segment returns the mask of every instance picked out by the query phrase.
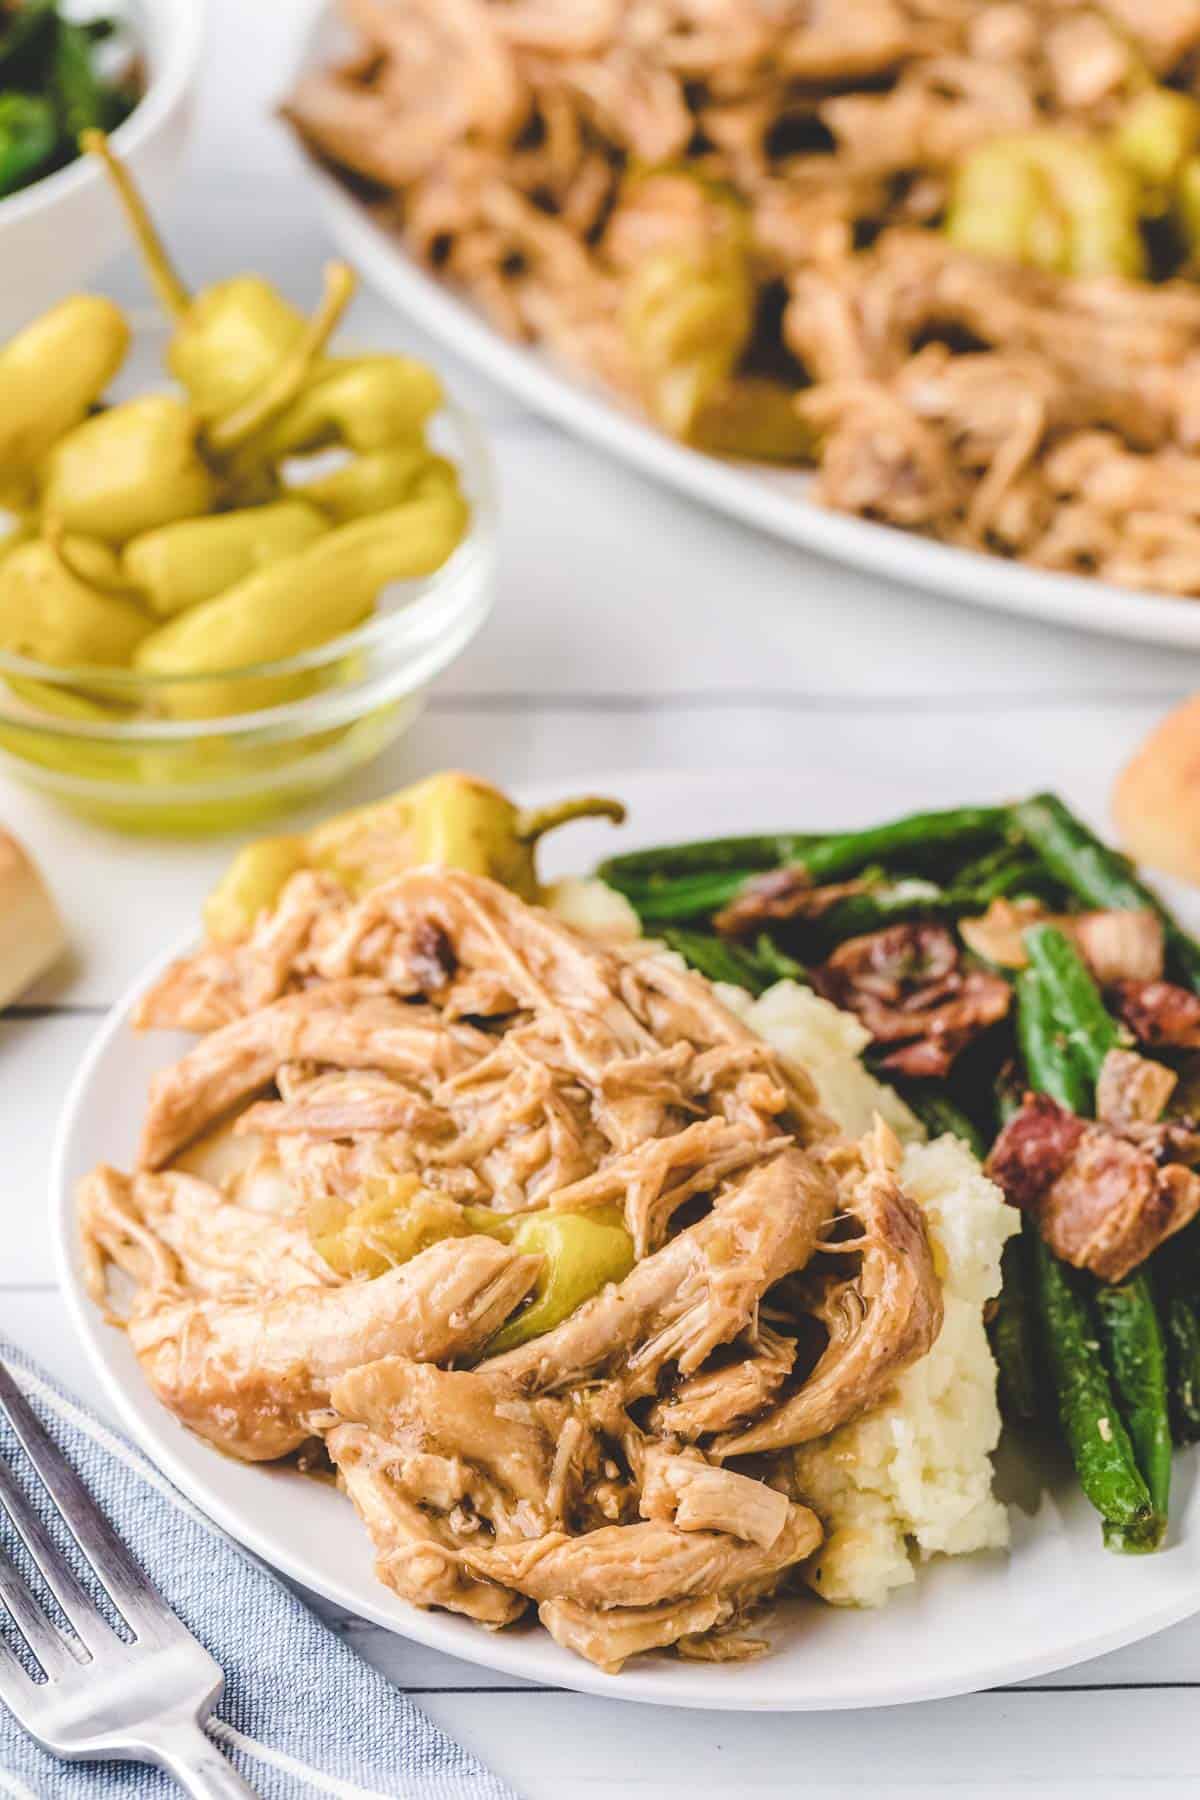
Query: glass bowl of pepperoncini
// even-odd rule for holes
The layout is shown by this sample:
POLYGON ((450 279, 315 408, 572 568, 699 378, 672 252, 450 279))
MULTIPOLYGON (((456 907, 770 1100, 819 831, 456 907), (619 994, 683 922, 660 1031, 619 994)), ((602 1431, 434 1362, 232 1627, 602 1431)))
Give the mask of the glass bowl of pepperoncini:
POLYGON ((322 299, 308 318, 259 276, 239 275, 193 295, 183 285, 124 170, 102 138, 90 146, 107 164, 143 251, 166 321, 134 332, 113 303, 94 294, 68 297, 0 347, 0 765, 82 813, 128 830, 180 833, 226 830, 298 805, 374 756, 415 720, 428 682, 464 648, 490 610, 495 558, 495 494, 488 450, 474 422, 447 400, 432 369, 401 352, 333 352, 329 344, 356 283, 345 264, 329 265, 322 299))

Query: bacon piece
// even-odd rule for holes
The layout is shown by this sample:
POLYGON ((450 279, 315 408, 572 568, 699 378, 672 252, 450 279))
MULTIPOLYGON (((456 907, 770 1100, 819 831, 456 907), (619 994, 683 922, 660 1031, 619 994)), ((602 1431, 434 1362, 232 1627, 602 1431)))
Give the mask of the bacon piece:
POLYGON ((1126 1135, 1107 1124, 1082 1121, 1046 1095, 1027 1095, 1021 1111, 1004 1128, 989 1158, 988 1170, 1012 1203, 1036 1217, 1042 1237, 1057 1256, 1110 1282, 1121 1281, 1167 1238, 1190 1221, 1200 1209, 1200 1178, 1181 1162, 1160 1160, 1174 1149, 1170 1127, 1162 1127, 1160 1137, 1126 1135))
POLYGON ((771 923, 817 919, 845 898, 864 891, 867 884, 860 880, 814 886, 803 865, 792 865, 753 877, 746 883, 739 897, 715 915, 714 924, 722 935, 740 936, 771 923))
POLYGON ((856 1013, 878 1043, 898 1045, 883 1061, 884 1068, 914 1076, 935 1077, 947 1075, 957 1055, 984 1030, 1007 1015, 1012 999, 1008 982, 985 971, 965 968, 951 932, 938 923, 904 922, 845 941, 811 976, 816 990, 840 1008, 856 1013))
POLYGON ((1107 1053, 1097 1081, 1095 1111, 1100 1121, 1132 1137, 1144 1134, 1147 1128, 1161 1135, 1163 1129, 1158 1123, 1177 1084, 1177 1075, 1163 1064, 1124 1049, 1113 1049, 1107 1053))
POLYGON ((1086 1128, 1085 1122, 1046 1094, 1026 1093, 1022 1107, 1005 1126, 992 1149, 987 1166, 990 1175, 1002 1189, 1010 1203, 1025 1211, 1032 1211, 1055 1180, 1064 1172, 1086 1128))
POLYGON ((1028 959, 1022 934, 1029 925, 1041 922, 1055 927, 1072 939, 1102 986, 1128 979, 1147 982, 1162 977, 1165 944, 1161 920, 1151 911, 1098 911, 1067 915, 1052 915, 1036 900, 1025 898, 1013 900, 1002 897, 992 901, 984 915, 959 921, 959 935, 971 950, 995 964, 1013 969, 1027 967, 1028 959))
POLYGON ((1111 984, 1108 997, 1115 1010, 1140 1043, 1152 1048, 1200 1049, 1200 995, 1169 981, 1122 979, 1111 984))
POLYGON ((1148 910, 1093 911, 1077 915, 1067 921, 1066 928, 1101 986, 1127 980, 1155 982, 1162 976, 1164 961, 1164 935, 1161 920, 1148 910))

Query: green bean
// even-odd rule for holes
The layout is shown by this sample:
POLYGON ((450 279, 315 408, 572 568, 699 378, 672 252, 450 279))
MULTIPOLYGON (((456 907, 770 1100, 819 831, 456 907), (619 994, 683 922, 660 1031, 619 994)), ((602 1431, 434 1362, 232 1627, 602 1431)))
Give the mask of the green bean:
POLYGON ((964 1143, 981 1162, 986 1156, 986 1147, 981 1134, 972 1120, 944 1091, 926 1082, 896 1082, 896 1086, 905 1102, 921 1121, 931 1139, 946 1134, 954 1136, 964 1143))
POLYGON ((1084 1114, 1088 1107, 1089 1091, 1086 1073, 1055 1017, 1046 991, 1036 972, 1031 968, 1020 972, 1017 978, 1017 1038, 1031 1086, 1048 1095, 1073 1112, 1084 1114))
POLYGON ((41 97, 14 92, 0 93, 0 196, 6 195, 28 182, 51 158, 57 142, 57 123, 52 105, 41 97))
POLYGON ((1164 1342, 1149 1274, 1141 1268, 1119 1284, 1098 1286, 1095 1302, 1106 1361, 1140 1469, 1148 1487, 1153 1505, 1165 1529, 1170 1490, 1172 1447, 1168 1408, 1167 1367, 1164 1342))
POLYGON ((659 882, 650 882, 640 885, 626 883, 620 889, 644 921, 667 923, 708 917, 739 896, 752 872, 743 868, 729 872, 700 873, 659 882))
POLYGON ((1002 1255, 1002 1286, 988 1325, 989 1340, 998 1367, 1000 1396, 1003 1413, 1009 1418, 1028 1423, 1037 1419, 1042 1412, 1033 1277, 1032 1227, 1027 1219, 1021 1232, 1008 1240, 1002 1255))
POLYGON ((1110 1050, 1121 1046, 1123 1033, 1104 1007, 1100 992, 1077 949, 1059 928, 1039 923, 1026 929, 1022 935, 1030 961, 1030 966, 1047 995, 1050 1009, 1076 1060, 1094 1084, 1110 1050))
POLYGON ((791 980, 804 984, 807 980, 807 971, 802 964, 779 948, 768 933, 764 931, 756 939, 754 951, 760 965, 773 981, 791 980))
POLYGON ((1154 1256, 1152 1266, 1166 1338, 1173 1433, 1178 1443, 1200 1442, 1200 1222, 1194 1222, 1165 1243, 1154 1256))
POLYGON ((818 834, 777 834, 747 836, 697 841, 627 853, 608 859, 599 865, 597 874, 612 885, 621 886, 628 881, 638 885, 648 878, 713 872, 732 868, 747 871, 768 870, 797 861, 809 844, 820 841, 818 834))
POLYGON ((711 874, 721 870, 743 878, 762 870, 795 864, 802 866, 815 883, 858 872, 867 864, 913 853, 923 859, 935 852, 964 848, 1002 836, 1009 816, 999 807, 968 807, 943 811, 913 814, 872 828, 833 834, 768 834, 703 841, 636 852, 608 860, 596 871, 602 878, 626 892, 676 875, 711 874))
POLYGON ((1154 1508, 1147 1484, 1138 1468, 1130 1438, 1122 1421, 1100 1351, 1082 1277, 1057 1259, 1039 1237, 1034 1248, 1036 1293, 1047 1358, 1061 1422, 1081 1486, 1103 1521, 1105 1546, 1119 1551, 1138 1552, 1155 1549, 1161 1537, 1162 1524, 1154 1508))
POLYGON ((1175 1441, 1180 1444, 1200 1443, 1200 1313, 1195 1303, 1188 1295, 1181 1294, 1163 1294, 1164 1322, 1170 1389, 1171 1424, 1175 1441))
POLYGON ((1022 845, 1005 840, 981 853, 972 856, 953 871, 952 880, 954 884, 966 887, 975 887, 989 880, 997 871, 1006 869, 1014 859, 1024 861, 1028 853, 1022 845))
POLYGON ((884 929, 899 922, 951 918, 975 909, 975 904, 964 896, 954 897, 936 884, 917 877, 911 877, 893 884, 846 896, 807 924, 820 943, 828 948, 847 939, 884 929))
POLYGON ((754 954, 740 945, 710 934, 675 928, 664 931, 663 936, 668 945, 682 955, 688 964, 711 981, 728 983, 745 989, 757 997, 774 979, 763 970, 754 954))
POLYGON ((1031 843, 1054 876, 1091 907, 1109 910, 1152 910, 1163 924, 1170 968, 1188 985, 1200 992, 1200 945, 1179 925, 1160 899, 1136 877, 1128 861, 1103 843, 1052 793, 1038 795, 1014 807, 1011 816, 1024 837, 1031 843))
POLYGON ((1003 836, 1008 821, 1005 809, 995 807, 967 807, 950 810, 912 814, 882 825, 827 837, 806 848, 799 860, 815 883, 854 873, 865 864, 877 860, 885 862, 905 853, 916 853, 923 858, 934 852, 950 850, 1003 836))

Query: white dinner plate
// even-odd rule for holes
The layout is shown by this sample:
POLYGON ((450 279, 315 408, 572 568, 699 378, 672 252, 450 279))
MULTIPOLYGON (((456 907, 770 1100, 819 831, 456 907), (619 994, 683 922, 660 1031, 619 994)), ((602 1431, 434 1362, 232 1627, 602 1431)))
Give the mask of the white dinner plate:
MULTIPOLYGON (((474 364, 532 408, 640 470, 703 503, 801 547, 914 588, 933 591, 964 602, 1145 642, 1200 648, 1200 600, 1140 593, 1090 579, 1034 569, 1010 560, 942 544, 890 527, 825 509, 809 498, 810 478, 803 473, 725 462, 689 449, 665 436, 538 350, 515 344, 493 328, 482 314, 423 269, 350 191, 310 158, 307 163, 328 227, 346 256, 376 289, 450 350, 474 364)), ((339 38, 323 4, 304 47, 301 66, 324 65, 339 38)))
MULTIPOLYGON (((426 1645, 513 1676, 644 1702, 737 1710, 813 1710, 870 1706, 946 1696, 1047 1673, 1133 1641, 1200 1610, 1200 1493, 1195 1452, 1177 1456, 1170 1542, 1152 1558, 1122 1558, 1103 1551, 1097 1519, 1063 1466, 1039 1469, 1005 1447, 1003 1492, 1012 1496, 1012 1552, 932 1562, 880 1612, 837 1610, 805 1597, 780 1604, 768 1627, 773 1653, 753 1664, 705 1665, 658 1656, 636 1659, 613 1678, 566 1652, 533 1624, 494 1634, 461 1617, 414 1609, 377 1583, 367 1534, 340 1493, 287 1467, 239 1465, 191 1435, 151 1397, 122 1333, 105 1325, 84 1288, 71 1199, 78 1179, 99 1161, 131 1166, 149 1077, 193 1041, 171 1034, 134 1035, 127 1024, 136 995, 164 966, 161 958, 108 1018, 73 1082, 59 1131, 53 1173, 56 1248, 62 1286, 90 1359, 134 1440, 195 1504, 261 1558, 343 1608, 426 1645)), ((826 767, 805 773, 602 774, 572 783, 578 792, 618 792, 629 804, 630 822, 619 834, 600 824, 580 825, 548 847, 547 874, 586 869, 611 850, 727 832, 866 824, 927 804, 948 804, 945 782, 922 793, 896 771, 826 767)), ((562 796, 561 784, 522 796, 532 805, 562 796)))

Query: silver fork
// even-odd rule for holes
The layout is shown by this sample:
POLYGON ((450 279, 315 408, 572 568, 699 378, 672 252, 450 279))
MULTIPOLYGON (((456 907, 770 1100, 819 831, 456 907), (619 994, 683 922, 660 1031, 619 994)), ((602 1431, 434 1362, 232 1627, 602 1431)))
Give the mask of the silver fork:
POLYGON ((6 1461, 0 1456, 0 1502, 79 1640, 77 1645, 49 1617, 9 1556, 0 1548, 0 1599, 45 1678, 33 1679, 13 1650, 0 1637, 0 1696, 24 1730, 49 1752, 69 1761, 92 1759, 153 1763, 167 1770, 196 1800, 240 1800, 254 1795, 201 1728, 225 1685, 221 1668, 169 1608, 93 1500, 78 1475, 44 1431, 4 1364, 0 1361, 0 1407, 95 1576, 132 1632, 132 1642, 123 1641, 110 1627, 47 1532, 6 1461))

